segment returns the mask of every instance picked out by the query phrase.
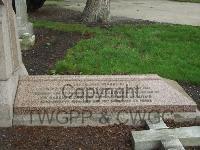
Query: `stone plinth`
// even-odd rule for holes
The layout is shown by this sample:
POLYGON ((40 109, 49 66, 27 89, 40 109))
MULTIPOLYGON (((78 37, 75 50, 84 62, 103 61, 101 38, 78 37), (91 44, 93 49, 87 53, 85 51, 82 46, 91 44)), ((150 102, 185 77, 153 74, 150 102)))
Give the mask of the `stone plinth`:
POLYGON ((27 75, 28 74, 22 62, 21 53, 17 34, 16 29, 16 19, 12 8, 11 1, 4 0, 0 0, 0 126, 11 126, 12 124, 13 112, 13 105, 17 87, 18 81, 19 76, 27 75))
POLYGON ((59 113, 63 115, 72 111, 80 114, 86 111, 90 113, 93 117, 105 112, 108 113, 111 118, 116 115, 126 116, 126 114, 135 113, 153 113, 157 112, 161 113, 168 112, 195 112, 197 107, 194 101, 189 97, 183 94, 163 80, 163 79, 156 75, 115 76, 72 76, 29 76, 20 79, 14 109, 14 114, 20 116, 35 115, 39 112, 44 112, 50 114, 55 113, 59 113))

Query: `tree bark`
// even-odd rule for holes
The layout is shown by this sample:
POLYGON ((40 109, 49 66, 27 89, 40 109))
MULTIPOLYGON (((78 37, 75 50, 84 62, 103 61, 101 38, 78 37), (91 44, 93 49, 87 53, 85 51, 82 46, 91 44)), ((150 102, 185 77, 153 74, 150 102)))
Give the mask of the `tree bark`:
POLYGON ((82 19, 84 22, 91 23, 96 23, 98 22, 105 23, 109 22, 110 18, 110 0, 87 0, 87 2, 83 12, 82 19))

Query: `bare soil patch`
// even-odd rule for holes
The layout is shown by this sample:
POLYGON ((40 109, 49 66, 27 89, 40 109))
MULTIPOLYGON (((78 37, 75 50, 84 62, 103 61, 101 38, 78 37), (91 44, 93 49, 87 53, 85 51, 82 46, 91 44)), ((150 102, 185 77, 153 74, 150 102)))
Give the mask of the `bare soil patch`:
POLYGON ((144 128, 142 127, 135 128, 130 126, 114 125, 115 126, 101 127, 88 127, 74 128, 52 127, 24 127, 2 128, 0 130, 0 149, 4 150, 13 150, 11 149, 19 150, 23 149, 24 150, 42 150, 40 149, 48 150, 60 149, 71 150, 99 150, 106 149, 104 150, 112 149, 116 149, 131 150, 131 130, 141 130, 144 128))
POLYGON ((73 46, 82 38, 83 38, 80 33, 63 32, 50 30, 46 29, 35 29, 34 34, 35 32, 36 38, 36 42, 33 48, 29 50, 23 51, 22 50, 23 61, 26 67, 29 74, 32 75, 43 75, 48 74, 50 69, 53 67, 56 62, 64 57, 68 49, 73 46))

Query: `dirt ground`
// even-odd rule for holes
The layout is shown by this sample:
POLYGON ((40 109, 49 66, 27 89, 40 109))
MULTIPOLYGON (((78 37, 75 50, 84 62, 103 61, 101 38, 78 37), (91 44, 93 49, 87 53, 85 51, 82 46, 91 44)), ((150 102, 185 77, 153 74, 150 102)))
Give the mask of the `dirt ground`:
POLYGON ((108 127, 90 127, 74 128, 52 127, 16 127, 4 129, 0 129, 0 149, 3 150, 42 150, 40 149, 49 150, 61 149, 66 150, 99 150, 116 149, 131 150, 131 130, 142 130, 142 127, 136 128, 129 126, 115 125, 108 127))
MULTIPOLYGON (((11 128, 0 128, 0 149, 3 150, 42 150, 40 149, 47 150, 105 150, 132 150, 132 140, 131 131, 147 130, 145 126, 136 127, 121 125, 112 125, 114 126, 98 127, 81 127, 77 128, 51 127, 24 127, 20 126, 11 128)), ((194 124, 187 122, 184 124, 179 124, 172 121, 166 121, 167 125, 170 127, 190 126, 194 124)), ((200 150, 200 147, 189 147, 185 150, 200 150)))
MULTIPOLYGON (((131 131, 136 130, 141 130, 146 129, 144 126, 136 128, 130 126, 118 125, 112 125, 114 126, 102 127, 86 127, 74 128, 52 127, 20 127, 4 128, 0 128, 0 149, 3 150, 42 150, 40 149, 49 150, 61 149, 72 150, 94 150, 92 149, 98 150, 103 149, 108 150, 119 150, 117 149, 130 150, 131 148, 131 131)), ((52 67, 57 60, 63 58, 68 49, 77 43, 83 37, 78 33, 71 33, 57 32, 45 29, 35 29, 36 39, 36 45, 31 49, 27 51, 23 51, 23 60, 28 71, 32 75, 39 75, 48 74, 48 70, 52 67)), ((44 7, 38 12, 31 14, 32 19, 47 19, 56 21, 73 22, 80 22, 80 13, 73 11, 66 10, 64 11, 57 8, 51 6, 51 9, 44 7)), ((185 90, 194 100, 199 101, 200 97, 200 86, 190 84, 181 82, 180 84, 185 90)), ((178 127, 183 126, 200 125, 187 122, 184 124, 179 124, 172 121, 166 121, 167 125, 170 127, 178 127)), ((187 148, 187 150, 200 150, 200 146, 195 148, 187 148)))
POLYGON ((54 31, 46 29, 35 29, 34 32, 36 36, 36 43, 32 49, 28 50, 22 51, 22 55, 23 61, 30 75, 44 75, 49 74, 49 70, 53 67, 56 62, 64 57, 66 53, 67 49, 68 49, 73 46, 82 38, 81 34, 77 33, 69 33, 54 31))
POLYGON ((194 100, 195 100, 196 104, 197 103, 199 111, 200 109, 200 85, 194 85, 190 83, 184 82, 179 82, 179 83, 189 96, 194 100))

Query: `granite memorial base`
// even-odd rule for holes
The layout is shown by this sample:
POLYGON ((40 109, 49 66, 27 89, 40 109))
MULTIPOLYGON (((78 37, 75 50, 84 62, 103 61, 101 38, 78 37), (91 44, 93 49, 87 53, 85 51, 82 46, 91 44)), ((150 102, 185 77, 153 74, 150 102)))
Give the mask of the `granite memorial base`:
POLYGON ((169 83, 169 81, 156 75, 143 75, 121 76, 76 76, 70 75, 68 76, 33 76, 23 77, 19 80, 19 84, 14 105, 14 124, 19 125, 30 125, 71 126, 84 126, 88 125, 95 126, 100 126, 116 124, 137 125, 143 124, 145 120, 154 120, 161 117, 164 119, 174 118, 174 113, 181 113, 186 112, 191 113, 195 113, 197 109, 196 103, 185 93, 175 86, 169 83))

